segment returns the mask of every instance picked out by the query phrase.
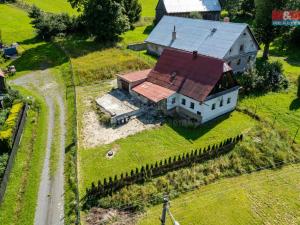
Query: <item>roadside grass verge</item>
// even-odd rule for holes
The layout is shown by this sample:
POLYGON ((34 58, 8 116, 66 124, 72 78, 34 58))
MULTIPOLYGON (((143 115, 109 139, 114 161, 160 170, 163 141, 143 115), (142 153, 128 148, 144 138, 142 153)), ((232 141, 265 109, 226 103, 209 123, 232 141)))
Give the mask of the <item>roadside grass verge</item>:
POLYGON ((23 96, 32 96, 34 97, 37 108, 31 108, 28 112, 28 116, 20 146, 15 161, 14 166, 12 170, 3 202, 0 207, 0 218, 1 224, 33 224, 34 216, 38 193, 40 178, 44 159, 47 128, 47 108, 41 97, 30 91, 18 87, 23 96))
MULTIPOLYGON (((296 188, 300 179, 300 164, 289 166, 276 170, 267 170, 234 178, 226 179, 221 180, 192 192, 183 195, 178 198, 171 201, 171 211, 173 215, 180 224, 199 225, 214 225, 259 224, 299 224, 300 220, 299 201, 299 189, 296 188)), ((145 214, 141 216, 137 224, 140 225, 150 225, 159 223, 158 219, 161 215, 162 205, 158 205, 149 209, 145 214)), ((168 217, 166 225, 172 224, 168 217)))
POLYGON ((111 144, 102 146, 92 149, 80 149, 79 154, 80 176, 80 193, 82 197, 85 192, 85 188, 90 187, 92 182, 97 183, 99 179, 101 180, 110 176, 120 175, 120 173, 130 172, 131 170, 146 164, 151 163, 183 153, 201 147, 206 147, 211 144, 216 144, 230 137, 235 136, 252 128, 257 122, 245 115, 234 111, 229 117, 222 117, 197 129, 193 129, 178 127, 173 127, 167 124, 155 129, 144 131, 135 135, 122 139, 116 141, 111 144), (106 154, 113 146, 117 146, 119 150, 113 159, 106 159, 106 154))
POLYGON ((57 102, 54 102, 55 111, 54 116, 55 119, 53 133, 53 138, 51 146, 50 163, 50 174, 51 178, 54 176, 57 169, 58 162, 59 160, 60 154, 59 152, 61 147, 60 144, 61 129, 60 128, 60 112, 59 107, 57 102))

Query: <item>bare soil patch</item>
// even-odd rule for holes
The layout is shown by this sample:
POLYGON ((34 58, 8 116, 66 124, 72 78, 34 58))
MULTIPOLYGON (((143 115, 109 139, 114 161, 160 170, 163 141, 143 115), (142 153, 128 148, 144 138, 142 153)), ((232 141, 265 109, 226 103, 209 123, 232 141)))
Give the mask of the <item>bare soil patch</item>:
POLYGON ((107 81, 100 84, 89 86, 81 87, 77 87, 77 95, 79 134, 79 146, 84 149, 96 147, 104 144, 108 144, 122 138, 126 138, 128 136, 133 135, 139 132, 159 126, 160 121, 156 120, 153 118, 147 118, 143 117, 139 118, 132 118, 128 123, 118 127, 107 127, 101 124, 95 107, 96 103, 96 99, 106 94, 111 90, 115 83, 111 81, 107 81))
POLYGON ((108 224, 113 225, 131 225, 135 224, 135 215, 130 213, 113 209, 112 209, 92 208, 87 215, 85 220, 87 225, 104 225, 108 224))

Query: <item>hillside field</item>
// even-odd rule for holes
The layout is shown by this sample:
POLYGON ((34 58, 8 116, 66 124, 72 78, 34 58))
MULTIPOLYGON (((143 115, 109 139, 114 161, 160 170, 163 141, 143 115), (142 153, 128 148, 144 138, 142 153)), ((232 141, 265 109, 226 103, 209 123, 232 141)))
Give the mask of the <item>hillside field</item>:
MULTIPOLYGON (((181 224, 196 225, 213 225, 260 224, 286 224, 295 225, 300 224, 299 195, 300 186, 299 182, 300 178, 300 164, 287 166, 274 171, 270 170, 259 172, 249 175, 245 175, 238 177, 221 180, 213 184, 203 187, 198 190, 188 193, 170 202, 171 211, 176 220, 181 224)), ((161 216, 162 204, 152 208, 140 218, 138 225, 148 225, 159 224, 159 217, 161 216)), ((170 218, 167 218, 167 225, 172 225, 170 218)))

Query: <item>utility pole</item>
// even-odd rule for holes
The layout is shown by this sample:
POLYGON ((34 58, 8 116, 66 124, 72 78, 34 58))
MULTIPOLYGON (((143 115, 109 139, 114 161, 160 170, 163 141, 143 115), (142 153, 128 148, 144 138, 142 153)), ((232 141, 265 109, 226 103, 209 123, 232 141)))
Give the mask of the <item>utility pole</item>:
POLYGON ((166 221, 166 217, 168 208, 169 201, 167 197, 164 197, 163 202, 164 202, 163 205, 162 215, 160 221, 161 219, 161 225, 165 225, 166 221))
POLYGON ((160 221, 161 219, 161 225, 165 225, 166 223, 166 219, 167 213, 168 213, 171 219, 173 224, 176 225, 180 225, 175 219, 173 215, 171 213, 169 209, 169 201, 168 197, 164 197, 163 202, 164 200, 162 214, 160 221))

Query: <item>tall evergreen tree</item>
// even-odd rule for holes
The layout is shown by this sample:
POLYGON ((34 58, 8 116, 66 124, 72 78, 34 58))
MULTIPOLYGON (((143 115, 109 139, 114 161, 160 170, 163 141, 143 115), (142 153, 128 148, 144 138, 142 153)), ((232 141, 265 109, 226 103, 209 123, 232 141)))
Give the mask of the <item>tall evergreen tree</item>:
POLYGON ((272 11, 276 9, 281 9, 284 5, 284 1, 282 0, 255 0, 255 7, 256 11, 254 25, 254 30, 258 41, 264 44, 263 58, 268 59, 269 54, 269 50, 271 42, 276 38, 280 31, 280 27, 276 27, 272 25, 272 11))

